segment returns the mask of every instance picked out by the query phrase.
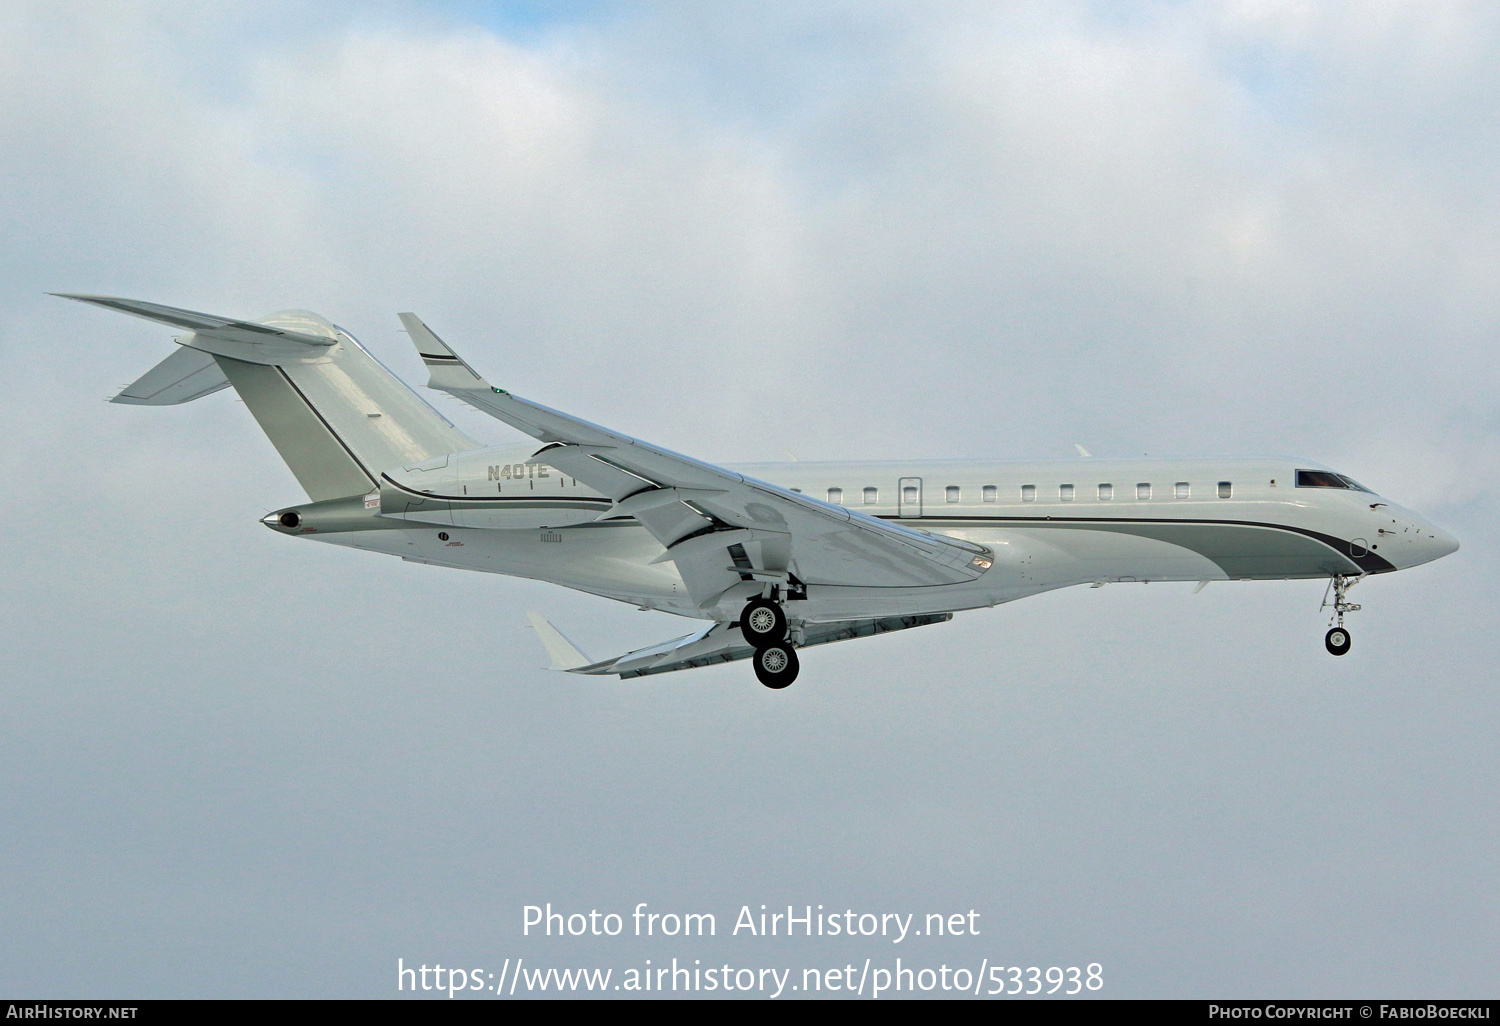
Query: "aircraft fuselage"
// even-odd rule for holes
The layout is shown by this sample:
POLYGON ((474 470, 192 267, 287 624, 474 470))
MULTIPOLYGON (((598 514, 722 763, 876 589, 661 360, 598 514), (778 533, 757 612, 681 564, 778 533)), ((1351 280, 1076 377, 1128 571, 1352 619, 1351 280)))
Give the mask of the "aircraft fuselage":
MULTIPOLYGON (((1424 563, 1456 550, 1457 542, 1421 517, 1307 460, 1283 457, 1210 457, 1119 460, 800 462, 732 466, 734 472, 908 527, 978 543, 993 552, 993 565, 975 581, 937 586, 876 588, 803 578, 807 595, 786 602, 789 619, 811 623, 900 614, 947 612, 994 605, 1073 584, 1323 578, 1383 573, 1424 563)), ((706 609, 693 603, 672 563, 659 561, 661 546, 631 516, 610 516, 611 500, 545 463, 532 462, 535 444, 456 453, 383 474, 379 496, 299 506, 296 527, 266 517, 276 530, 438 565, 539 579, 641 606, 704 619, 732 619, 744 599, 736 595, 706 609)))

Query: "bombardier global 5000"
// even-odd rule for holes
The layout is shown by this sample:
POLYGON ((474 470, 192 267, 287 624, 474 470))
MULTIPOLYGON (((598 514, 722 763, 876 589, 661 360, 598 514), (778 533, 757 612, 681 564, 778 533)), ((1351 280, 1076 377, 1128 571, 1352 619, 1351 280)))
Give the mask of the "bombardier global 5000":
POLYGON ((1459 543, 1425 519, 1318 462, 1276 457, 1048 461, 808 462, 717 467, 494 388, 412 313, 399 315, 430 375, 428 387, 448 393, 530 436, 526 443, 484 448, 432 408, 342 329, 309 311, 284 311, 250 322, 115 297, 67 296, 181 329, 174 352, 112 400, 135 405, 175 405, 233 386, 310 498, 263 518, 274 532, 445 566, 532 578, 708 623, 684 637, 602 661, 589 661, 540 616, 531 619, 558 670, 635 677, 748 658, 762 684, 781 689, 796 679, 801 648, 948 621, 954 614, 1073 585, 1124 582, 1327 579, 1328 652, 1348 652, 1349 587, 1368 576, 1417 566, 1456 551, 1459 543))

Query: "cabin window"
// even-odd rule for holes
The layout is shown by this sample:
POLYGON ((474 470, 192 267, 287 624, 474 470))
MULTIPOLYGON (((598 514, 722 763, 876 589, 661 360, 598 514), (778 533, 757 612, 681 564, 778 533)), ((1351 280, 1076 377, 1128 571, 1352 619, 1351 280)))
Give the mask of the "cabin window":
POLYGON ((961 491, 959 486, 946 486, 945 493, 946 501, 950 503, 956 503, 960 501, 961 497, 961 491))
POLYGON ((994 485, 985 485, 982 489, 982 501, 989 503, 995 502, 997 498, 997 487, 994 485))
POLYGON ((1141 482, 1136 485, 1136 496, 1137 500, 1149 500, 1151 497, 1151 484, 1146 482, 1141 482))
POLYGON ((865 505, 874 505, 878 503, 879 493, 877 487, 865 487, 863 490, 863 500, 865 505))
POLYGON ((1074 484, 1061 484, 1059 487, 1059 497, 1061 501, 1073 501, 1074 497, 1074 484))
POLYGON ((1228 481, 1220 481, 1217 485, 1217 494, 1219 498, 1224 499, 1232 498, 1232 483, 1228 481))
POLYGON ((1033 484, 1022 485, 1021 492, 1022 501, 1027 502, 1035 501, 1036 497, 1036 486, 1033 484))
POLYGON ((1097 495, 1099 500, 1104 501, 1112 501, 1113 491, 1112 483, 1100 483, 1097 487, 1097 495))
POLYGON ((834 504, 842 504, 843 498, 843 492, 841 487, 830 487, 827 491, 827 502, 834 504))
POLYGON ((902 503, 915 504, 918 500, 918 490, 917 486, 910 485, 902 487, 902 503))
POLYGON ((1187 482, 1175 482, 1174 489, 1174 497, 1177 499, 1188 499, 1190 496, 1190 484, 1187 482))

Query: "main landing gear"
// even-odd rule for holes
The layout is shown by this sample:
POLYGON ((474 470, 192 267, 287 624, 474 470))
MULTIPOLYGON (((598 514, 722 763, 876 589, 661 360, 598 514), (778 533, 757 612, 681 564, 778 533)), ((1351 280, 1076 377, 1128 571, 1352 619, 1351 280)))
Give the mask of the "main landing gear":
POLYGON ((762 648, 757 649, 752 659, 757 677, 764 686, 773 689, 782 689, 788 687, 797 677, 800 667, 798 658, 792 646, 785 640, 762 648))
POLYGON ((781 689, 790 685, 796 678, 800 669, 798 658, 788 636, 786 616, 780 604, 772 599, 763 597, 751 600, 745 607, 740 618, 740 629, 746 640, 755 650, 752 661, 757 678, 768 688, 781 689))
POLYGON ((1344 625, 1344 614, 1360 610, 1361 605, 1348 602, 1347 593, 1352 586, 1362 579, 1362 575, 1349 576, 1343 575, 1334 575, 1326 592, 1320 609, 1332 607, 1335 611, 1330 620, 1331 626, 1325 636, 1325 646, 1330 654, 1341 657, 1351 649, 1351 635, 1344 625), (1333 593, 1333 602, 1329 602, 1329 592, 1333 593))

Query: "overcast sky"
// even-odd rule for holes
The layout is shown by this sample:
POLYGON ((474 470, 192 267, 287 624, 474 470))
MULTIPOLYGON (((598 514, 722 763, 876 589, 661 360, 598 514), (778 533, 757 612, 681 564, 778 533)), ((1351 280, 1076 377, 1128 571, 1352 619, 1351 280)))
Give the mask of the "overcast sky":
MULTIPOLYGON (((93 3, 9 0, 0 14, 0 427, 10 507, 0 605, 0 993, 13 996, 394 996, 397 959, 498 971, 505 958, 621 969, 674 958, 746 966, 1103 964, 1106 996, 1493 996, 1500 929, 1494 488, 1500 469, 1496 334, 1500 317, 1500 7, 1465 2, 979 3, 93 3), (169 410, 100 403, 170 351, 168 330, 44 296, 50 290, 126 296, 241 317, 305 306, 345 326, 408 381, 425 380, 394 313, 414 309, 497 385, 706 460, 977 457, 1288 452, 1331 464, 1455 533, 1464 548, 1439 563, 1362 583, 1349 657, 1325 654, 1318 582, 1077 588, 893 636, 811 650, 793 689, 768 692, 743 663, 624 683, 550 675, 524 611, 539 608, 597 658, 684 633, 684 621, 525 581, 425 567, 275 536, 257 518, 304 495, 231 391, 169 410), (981 912, 979 938, 782 942, 725 936, 742 904, 882 912, 981 912), (521 907, 548 902, 563 910, 715 912, 721 935, 708 942, 522 938, 521 907)), ((442 399, 439 407, 487 442, 519 437, 442 399)))

